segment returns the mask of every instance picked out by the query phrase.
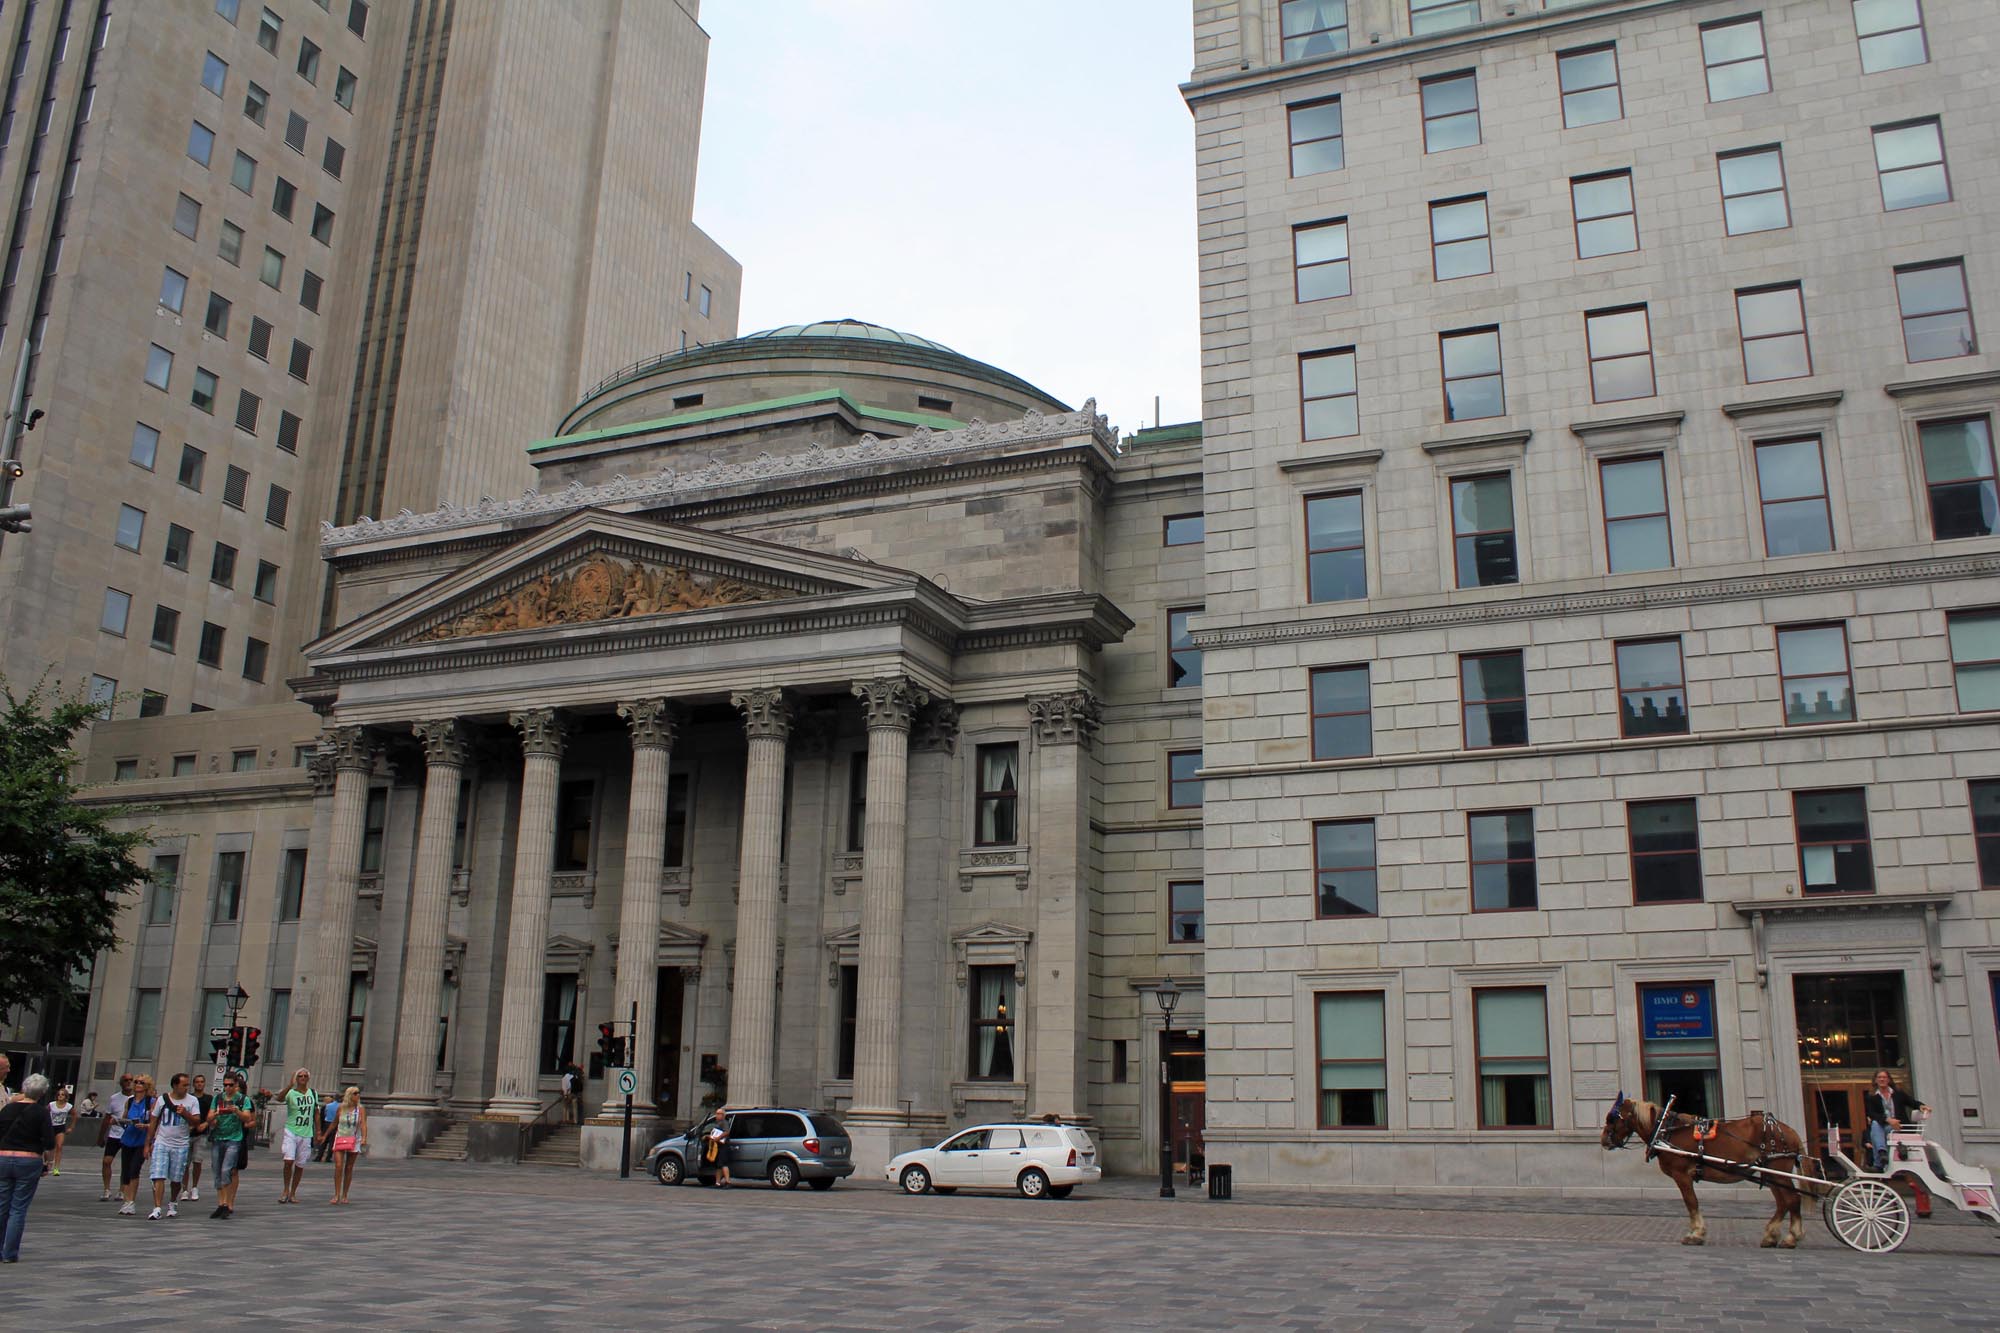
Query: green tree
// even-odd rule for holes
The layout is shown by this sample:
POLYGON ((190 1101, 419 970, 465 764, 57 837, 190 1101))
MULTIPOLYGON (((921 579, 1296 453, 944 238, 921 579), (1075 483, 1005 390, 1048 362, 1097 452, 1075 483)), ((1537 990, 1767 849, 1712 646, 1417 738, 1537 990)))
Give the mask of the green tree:
POLYGON ((97 953, 117 945, 116 921, 122 898, 148 878, 130 854, 151 839, 146 830, 120 832, 111 826, 127 809, 79 804, 72 774, 78 761, 72 739, 94 719, 100 706, 79 695, 46 694, 40 683, 23 698, 0 679, 0 942, 0 1012, 71 991, 74 976, 89 969, 97 953))

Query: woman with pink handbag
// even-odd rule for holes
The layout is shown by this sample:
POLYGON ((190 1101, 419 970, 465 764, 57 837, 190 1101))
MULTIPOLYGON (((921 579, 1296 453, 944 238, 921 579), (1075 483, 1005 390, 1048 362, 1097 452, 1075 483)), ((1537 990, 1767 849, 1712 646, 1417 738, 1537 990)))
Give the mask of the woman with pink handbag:
POLYGON ((348 1086, 339 1104, 333 1129, 334 1193, 331 1204, 348 1204, 355 1161, 367 1149, 367 1119, 358 1086, 348 1086))

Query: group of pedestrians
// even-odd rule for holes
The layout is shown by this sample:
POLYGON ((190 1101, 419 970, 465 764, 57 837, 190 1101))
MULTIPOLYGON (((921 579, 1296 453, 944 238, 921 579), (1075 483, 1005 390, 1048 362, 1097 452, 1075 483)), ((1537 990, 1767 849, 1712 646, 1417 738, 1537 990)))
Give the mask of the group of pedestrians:
POLYGON ((233 1216, 240 1175, 256 1115, 238 1074, 226 1074, 220 1093, 209 1095, 205 1076, 173 1075, 165 1094, 160 1094, 150 1076, 129 1074, 120 1078, 120 1089, 105 1105, 101 1201, 119 1201, 119 1216, 136 1216, 140 1178, 145 1174, 152 1186, 152 1207, 147 1220, 176 1218, 180 1202, 198 1202, 204 1162, 195 1140, 205 1139, 216 1205, 209 1217, 225 1220, 233 1216), (115 1193, 112 1182, 114 1166, 119 1179, 115 1193))

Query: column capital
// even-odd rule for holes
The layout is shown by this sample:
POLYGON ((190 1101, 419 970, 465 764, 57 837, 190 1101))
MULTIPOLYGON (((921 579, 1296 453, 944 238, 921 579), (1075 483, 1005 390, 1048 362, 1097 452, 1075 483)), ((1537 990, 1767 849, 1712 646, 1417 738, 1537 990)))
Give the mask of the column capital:
POLYGON ((328 730, 322 744, 330 748, 332 765, 335 770, 357 770, 365 772, 372 770, 377 754, 377 746, 364 726, 341 726, 328 730))
POLYGON ((959 708, 953 700, 933 697, 916 715, 911 741, 914 750, 941 750, 948 754, 954 752, 959 728, 959 708))
POLYGON ((567 729, 566 723, 556 709, 544 708, 517 711, 509 714, 509 723, 521 733, 524 754, 560 757, 564 751, 567 729))
POLYGON ((768 738, 787 740, 791 728, 793 709, 788 694, 782 687, 749 689, 730 695, 731 702, 743 715, 746 733, 751 739, 768 738))
POLYGON ((335 752, 329 743, 322 741, 308 758, 305 766, 316 796, 324 796, 331 793, 335 784, 335 752))
POLYGON ((862 700, 862 706, 867 726, 870 731, 882 730, 909 731, 916 711, 929 701, 930 695, 905 676, 885 676, 852 683, 851 693, 862 700))
POLYGON ((627 722, 633 749, 652 748, 671 749, 676 742, 679 722, 679 709, 672 700, 663 698, 647 698, 619 703, 616 712, 627 722))
POLYGON ((1030 697, 1027 702, 1029 716, 1041 743, 1089 745, 1092 735, 1102 724, 1102 706, 1094 694, 1086 689, 1030 697))
POLYGON ((456 717, 430 720, 412 724, 411 732, 421 740, 427 767, 464 767, 469 760, 470 744, 467 727, 456 717))

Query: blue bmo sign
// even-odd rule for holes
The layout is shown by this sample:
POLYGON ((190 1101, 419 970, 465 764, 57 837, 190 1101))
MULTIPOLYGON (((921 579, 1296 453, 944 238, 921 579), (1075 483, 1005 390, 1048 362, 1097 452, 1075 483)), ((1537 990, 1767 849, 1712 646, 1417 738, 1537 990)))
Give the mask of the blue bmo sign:
POLYGON ((1643 1029, 1644 1040, 1715 1040, 1712 988, 1706 985, 1648 987, 1641 991, 1643 1029))

